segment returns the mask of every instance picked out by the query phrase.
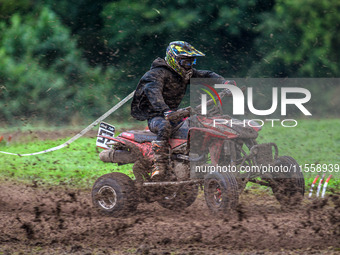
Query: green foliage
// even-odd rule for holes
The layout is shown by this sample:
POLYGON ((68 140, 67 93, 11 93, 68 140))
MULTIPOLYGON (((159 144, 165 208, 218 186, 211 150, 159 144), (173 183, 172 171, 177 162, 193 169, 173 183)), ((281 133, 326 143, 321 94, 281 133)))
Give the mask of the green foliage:
POLYGON ((103 22, 101 18, 101 15, 103 7, 110 0, 99 0, 95 1, 91 0, 80 0, 76 1, 62 0, 57 1, 51 0, 40 0, 42 6, 49 6, 61 19, 64 25, 65 25, 70 29, 71 33, 77 35, 77 45, 82 49, 82 53, 87 59, 90 64, 94 66, 100 63, 104 65, 109 65, 112 61, 112 56, 105 47, 105 37, 101 34, 101 30, 103 27, 103 22))
POLYGON ((62 25, 57 16, 47 8, 43 8, 37 18, 29 16, 23 18, 17 14, 12 17, 9 26, 1 22, 0 58, 0 80, 1 84, 0 97, 0 120, 12 122, 13 116, 43 119, 56 122, 68 122, 76 113, 80 116, 97 116, 100 111, 109 104, 112 99, 109 94, 113 92, 113 79, 117 77, 113 69, 104 70, 99 66, 91 68, 81 56, 81 52, 77 49, 76 40, 72 38, 68 29, 62 25))
POLYGON ((186 40, 202 51, 208 56, 199 60, 199 68, 208 69, 233 77, 237 75, 246 74, 251 63, 252 50, 251 45, 256 35, 254 28, 258 23, 260 13, 271 8, 271 2, 262 3, 262 1, 215 1, 210 3, 201 0, 193 2, 189 1, 135 1, 120 0, 109 4, 103 10, 104 27, 103 32, 108 41, 108 46, 118 51, 116 57, 121 63, 120 67, 126 70, 129 74, 138 78, 148 69, 144 65, 149 65, 156 56, 163 57, 168 43, 177 40, 186 40))
POLYGON ((30 16, 23 18, 16 14, 10 20, 11 25, 2 29, 6 31, 3 35, 1 44, 7 54, 14 57, 15 62, 21 62, 26 56, 37 62, 43 67, 47 67, 54 64, 56 61, 66 57, 71 54, 77 54, 75 41, 70 40, 70 36, 67 28, 63 27, 55 14, 46 8, 43 8, 37 20, 36 18, 30 16))
MULTIPOLYGON (((148 69, 153 59, 164 56, 167 43, 176 40, 186 40, 205 53, 207 57, 199 58, 197 68, 212 70, 228 78, 249 76, 258 77, 335 77, 340 76, 340 68, 338 64, 340 37, 338 32, 340 21, 340 4, 333 0, 271 1, 257 0, 218 0, 211 2, 200 0, 194 1, 182 0, 178 1, 124 0, 113 1, 109 0, 93 1, 89 0, 67 1, 38 0, 34 1, 23 0, 13 1, 0 0, 0 121, 12 124, 23 118, 30 122, 42 119, 56 123, 68 123, 75 119, 82 120, 97 117, 117 101, 132 91, 140 78, 148 69)), ((333 95, 323 95, 327 101, 336 100, 333 95)), ((128 103, 124 108, 124 114, 129 115, 128 103)), ((322 88, 312 93, 319 94, 322 88)), ((322 105, 318 110, 324 112, 322 105)))
POLYGON ((277 1, 273 12, 263 15, 263 21, 258 29, 261 34, 257 39, 255 46, 261 56, 259 64, 253 67, 253 74, 260 76, 301 77, 338 77, 340 74, 340 69, 338 62, 340 55, 338 48, 340 41, 340 36, 338 32, 340 23, 340 16, 338 15, 340 8, 340 4, 338 1, 328 0, 321 1, 313 0, 305 0, 299 1, 289 0, 287 1, 277 1))
POLYGON ((31 9, 33 4, 32 1, 28 0, 18 0, 14 1, 8 0, 0 0, 0 20, 6 20, 11 17, 14 13, 24 13, 22 14, 29 12, 31 9))

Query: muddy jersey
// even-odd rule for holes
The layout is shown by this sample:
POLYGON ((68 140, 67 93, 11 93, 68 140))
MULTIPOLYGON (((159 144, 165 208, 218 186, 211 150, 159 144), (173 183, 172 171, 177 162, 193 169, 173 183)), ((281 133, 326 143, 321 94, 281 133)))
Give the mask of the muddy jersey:
MULTIPOLYGON (((153 62, 150 70, 142 76, 138 84, 133 99, 131 106, 131 115, 138 120, 146 120, 158 116, 163 116, 163 113, 168 110, 177 110, 186 92, 187 87, 191 79, 185 79, 181 76, 168 65, 164 59, 158 58, 153 61, 153 62)), ((192 69, 193 71, 191 78, 211 78, 220 79, 223 84, 225 80, 223 77, 211 71, 192 69)))

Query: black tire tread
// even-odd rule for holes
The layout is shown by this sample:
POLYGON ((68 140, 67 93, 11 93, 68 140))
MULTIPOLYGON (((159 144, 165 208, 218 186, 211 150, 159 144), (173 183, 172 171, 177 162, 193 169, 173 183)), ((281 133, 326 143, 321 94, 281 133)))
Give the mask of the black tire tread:
POLYGON ((236 209, 238 202, 239 196, 237 179, 236 181, 235 176, 230 173, 211 173, 206 176, 204 184, 204 193, 207 205, 210 210, 214 213, 218 215, 224 216, 230 212, 232 210, 236 209), (221 207, 217 207, 213 206, 210 200, 211 200, 211 194, 209 194, 209 190, 208 185, 210 179, 214 179, 220 183, 220 184, 224 185, 222 195, 223 195, 225 199, 221 207))
POLYGON ((135 196, 135 188, 134 183, 130 177, 122 173, 118 172, 113 172, 104 175, 98 178, 94 184, 92 190, 92 197, 93 205, 106 214, 117 217, 130 213, 136 210, 138 204, 138 200, 135 196), (120 191, 122 195, 122 199, 120 202, 120 208, 116 208, 118 209, 109 211, 102 208, 96 203, 95 199, 95 195, 94 193, 98 186, 105 182, 114 183, 114 185, 118 185, 120 191))
POLYGON ((173 200, 168 200, 162 199, 157 201, 159 205, 160 205, 164 208, 171 210, 179 211, 184 209, 188 207, 193 204, 196 199, 198 195, 198 186, 196 185, 188 185, 183 188, 187 189, 173 200))
POLYGON ((276 198, 280 203, 283 206, 291 207, 296 206, 300 204, 303 198, 305 190, 305 183, 304 179, 303 174, 300 170, 299 165, 295 159, 289 156, 282 156, 277 159, 283 165, 293 165, 298 171, 289 173, 290 174, 289 178, 275 179, 276 182, 271 185, 274 194, 276 198), (293 191, 289 188, 294 187, 293 191))

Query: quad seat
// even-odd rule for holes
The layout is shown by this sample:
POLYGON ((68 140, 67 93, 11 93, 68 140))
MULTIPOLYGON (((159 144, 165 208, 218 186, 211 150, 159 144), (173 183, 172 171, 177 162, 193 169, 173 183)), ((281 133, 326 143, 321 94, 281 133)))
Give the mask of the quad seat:
POLYGON ((157 140, 157 135, 148 130, 143 131, 139 131, 131 130, 133 131, 129 131, 121 133, 119 136, 139 143, 147 142, 151 142, 155 140, 157 140))
MULTIPOLYGON (((119 137, 121 137, 140 143, 147 142, 151 142, 155 140, 157 140, 157 135, 149 130, 130 130, 132 131, 127 131, 120 134, 119 137)), ((188 132, 189 128, 189 121, 186 120, 176 127, 171 136, 172 139, 187 139, 188 132)))

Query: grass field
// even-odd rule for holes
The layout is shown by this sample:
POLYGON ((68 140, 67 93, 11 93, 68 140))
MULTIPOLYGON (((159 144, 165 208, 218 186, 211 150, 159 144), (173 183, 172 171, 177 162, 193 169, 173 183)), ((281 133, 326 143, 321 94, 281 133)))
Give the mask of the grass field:
MULTIPOLYGON (((120 171, 132 176, 132 165, 117 166, 116 164, 110 164, 104 163, 99 160, 98 153, 101 149, 97 149, 95 145, 96 139, 84 137, 77 140, 66 148, 57 151, 35 156, 22 157, 2 154, 0 154, 0 177, 3 179, 13 179, 28 182, 35 182, 47 184, 58 185, 62 184, 86 188, 91 187, 95 180, 102 175, 114 171, 120 171)), ((258 143, 274 142, 279 146, 279 155, 288 155, 294 157, 300 165, 311 164, 325 164, 339 167, 340 161, 340 129, 339 120, 335 119, 326 119, 322 120, 300 120, 298 126, 294 128, 285 128, 278 125, 272 128, 268 122, 260 132, 258 143)), ((4 142, 0 143, 0 151, 4 151, 23 154, 40 151, 57 146, 67 141, 70 137, 61 139, 40 141, 39 139, 33 139, 23 142, 25 143, 14 142, 7 146, 4 142)), ((340 189, 339 173, 328 183, 331 188, 340 189)), ((317 173, 305 173, 306 183, 309 186, 316 174, 317 173)))

